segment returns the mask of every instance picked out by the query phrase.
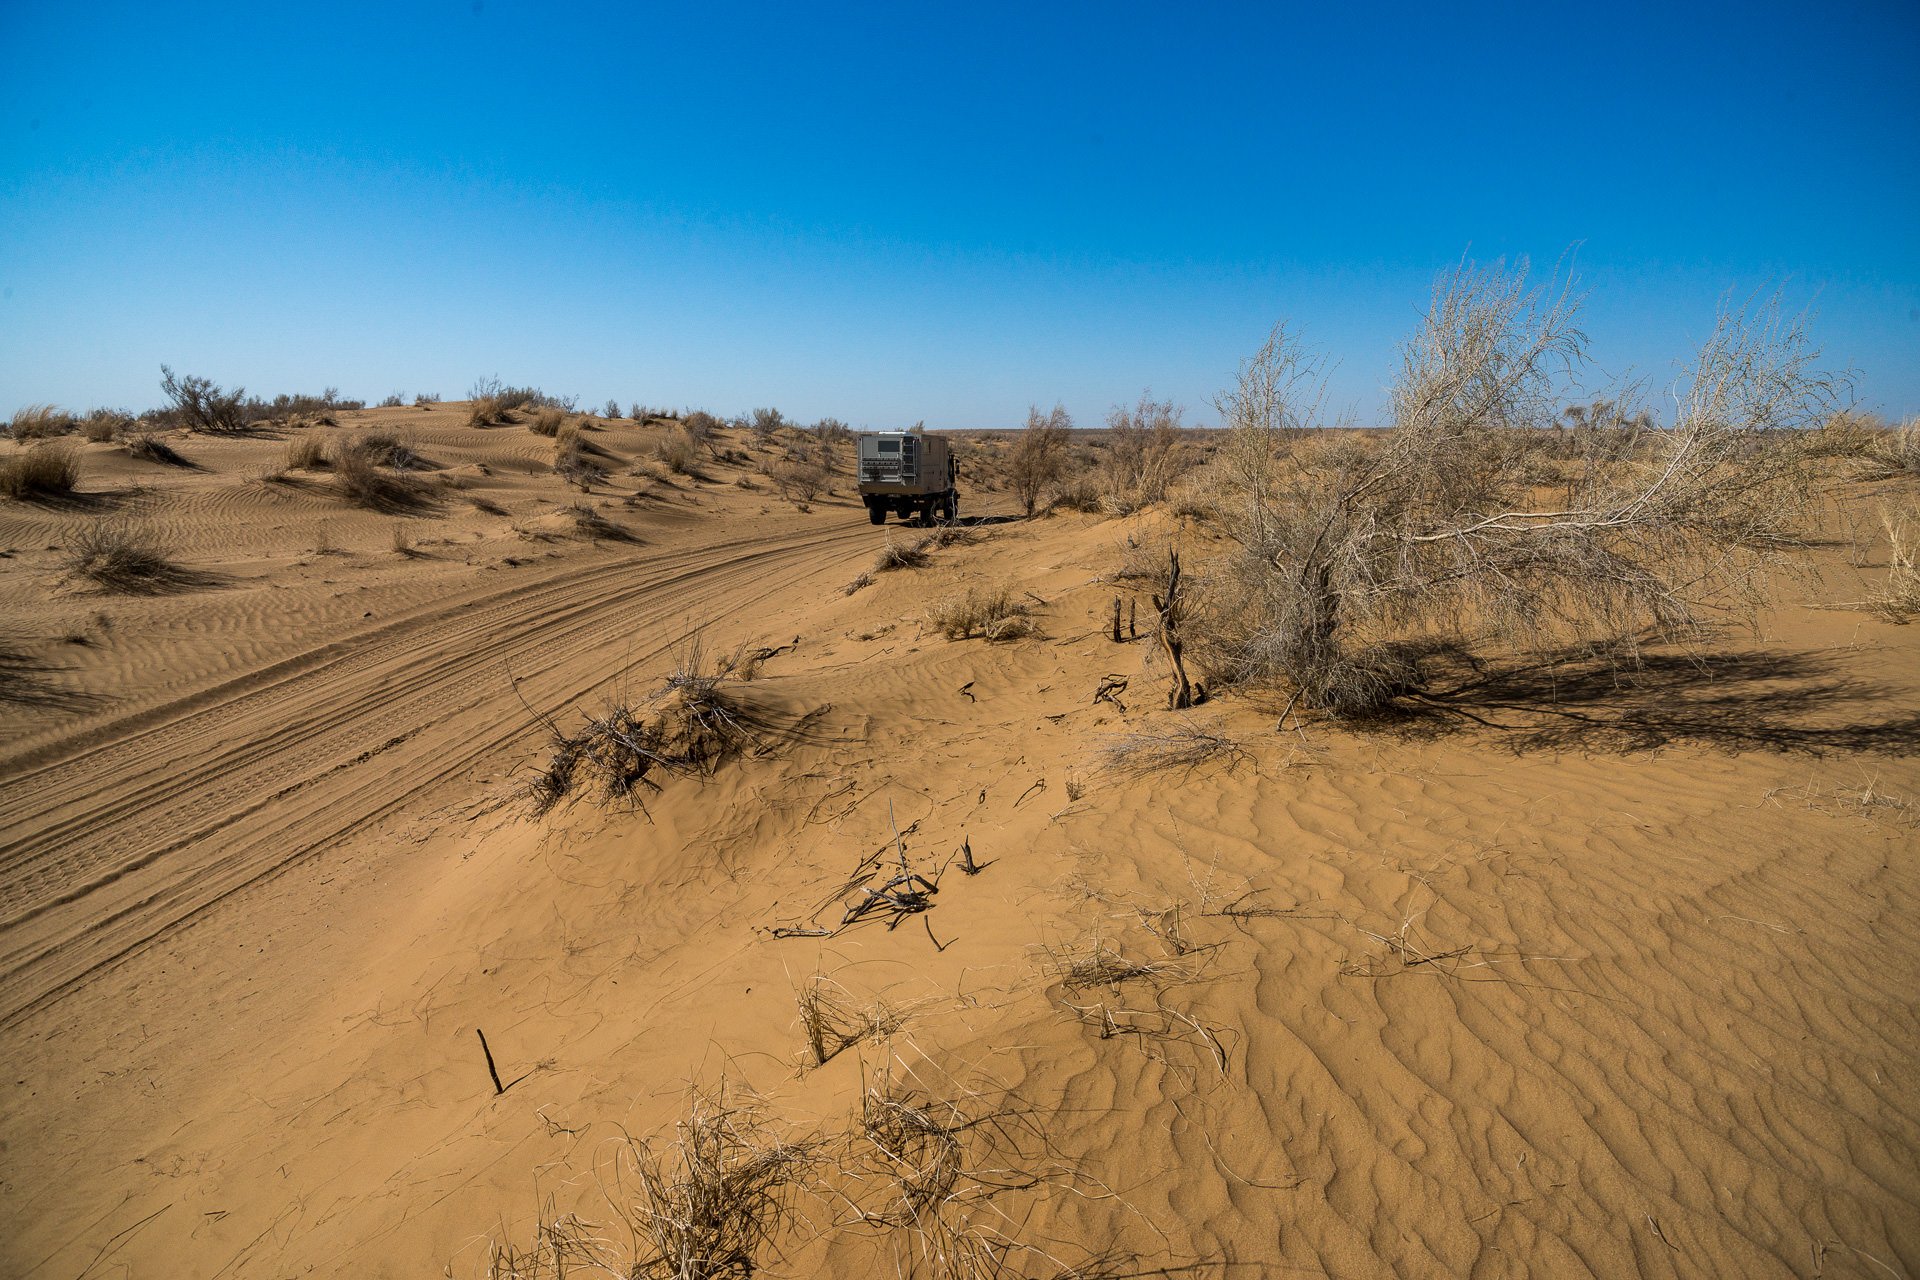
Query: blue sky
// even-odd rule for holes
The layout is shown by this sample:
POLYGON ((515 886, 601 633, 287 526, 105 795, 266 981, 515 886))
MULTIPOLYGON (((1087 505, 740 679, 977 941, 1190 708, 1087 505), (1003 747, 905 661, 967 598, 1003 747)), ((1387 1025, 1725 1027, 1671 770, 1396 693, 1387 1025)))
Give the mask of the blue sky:
POLYGON ((266 394, 334 385, 357 397, 430 389, 455 398, 483 374, 583 397, 738 411, 760 405, 867 425, 1008 426, 1057 399, 1088 425, 1147 386, 1188 406, 1194 422, 1275 320, 1289 319, 1335 362, 1330 399, 1371 422, 1436 273, 1460 259, 1531 258, 1544 269, 1576 245, 1598 383, 1631 372, 1660 384, 1708 330, 1719 298, 1782 286, 1866 406, 1900 417, 1920 411, 1920 6, 1894 3, 1610 7, 1056 4, 921 6, 531 4, 521 0, 367 6, 0 3, 0 413, 22 404, 153 405, 161 362, 266 394))

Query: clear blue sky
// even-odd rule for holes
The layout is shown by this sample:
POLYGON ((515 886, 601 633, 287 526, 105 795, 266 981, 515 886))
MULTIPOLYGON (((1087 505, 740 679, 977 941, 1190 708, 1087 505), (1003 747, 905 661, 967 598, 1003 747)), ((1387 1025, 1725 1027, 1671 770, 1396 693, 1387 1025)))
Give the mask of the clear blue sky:
POLYGON ((1548 266, 1575 242, 1601 371, 1664 378, 1709 326, 1718 297, 1783 283, 1836 363, 1856 368, 1858 400, 1897 417, 1920 407, 1920 4, 1567 6, 1082 4, 806 6, 477 3, 138 5, 0 2, 0 413, 26 402, 143 407, 157 402, 160 363, 259 391, 438 392, 457 398, 481 374, 583 396, 737 411, 759 405, 871 425, 1006 426, 1058 398, 1085 424, 1149 386, 1211 422, 1207 402, 1282 316, 1337 362, 1332 399, 1371 420, 1435 273, 1459 259, 1527 255, 1548 266))

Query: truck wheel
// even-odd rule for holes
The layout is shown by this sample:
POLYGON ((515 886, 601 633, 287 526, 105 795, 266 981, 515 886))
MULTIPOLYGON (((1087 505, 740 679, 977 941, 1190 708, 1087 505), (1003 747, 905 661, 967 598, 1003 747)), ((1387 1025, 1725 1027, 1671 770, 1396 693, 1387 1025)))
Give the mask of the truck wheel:
POLYGON ((867 508, 870 523, 874 525, 883 525, 886 518, 886 508, 878 503, 867 508))

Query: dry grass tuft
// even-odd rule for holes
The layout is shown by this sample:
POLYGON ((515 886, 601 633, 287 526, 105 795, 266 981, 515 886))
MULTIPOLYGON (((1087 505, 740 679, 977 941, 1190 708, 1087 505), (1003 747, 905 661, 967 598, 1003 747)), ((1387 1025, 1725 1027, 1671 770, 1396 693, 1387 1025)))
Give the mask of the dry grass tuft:
POLYGON ((1188 977, 1186 966, 1172 961, 1143 961, 1130 959, 1095 936, 1069 948, 1043 947, 1042 968, 1071 991, 1102 985, 1116 990, 1129 981, 1167 976, 1188 977))
POLYGON ((13 414, 7 431, 17 441, 48 439, 68 434, 75 425, 74 416, 49 404, 30 404, 22 407, 13 414))
POLYGON ((1920 568, 1916 568, 1916 558, 1920 553, 1920 530, 1913 526, 1919 522, 1909 513, 1882 512, 1882 516, 1889 541, 1888 579, 1884 588, 1869 598, 1868 605, 1890 621, 1903 625, 1920 615, 1920 568))
POLYGON ((872 572, 863 572, 849 582, 843 590, 843 595, 850 596, 871 585, 875 580, 872 572))
POLYGON ((323 470, 331 467, 325 438, 312 434, 305 434, 289 440, 286 445, 283 464, 287 470, 323 470))
POLYGON ((566 419, 565 413, 556 407, 538 410, 529 421, 529 429, 535 434, 550 437, 557 437, 566 419))
POLYGON ((557 475, 584 492, 590 492, 594 485, 605 481, 608 472, 594 458, 592 447, 576 434, 559 440, 553 465, 557 475))
POLYGON ((844 1050, 865 1040, 881 1038, 899 1029, 905 1023, 905 1014, 882 1001, 864 1007, 858 1004, 843 985, 815 973, 794 995, 814 1066, 821 1066, 844 1050))
POLYGON ((358 442, 346 442, 334 452, 335 483, 344 497, 362 507, 388 514, 416 511, 431 504, 431 495, 426 485, 411 475, 382 470, 371 451, 356 447, 358 442))
POLYGON ((1137 732, 1120 737, 1105 745, 1100 752, 1101 768, 1134 777, 1172 769, 1191 770, 1218 758, 1237 762, 1248 754, 1238 741, 1221 733, 1187 722, 1172 727, 1137 732))
POLYGON ((910 544, 895 543, 889 534, 886 546, 877 554, 871 570, 876 573, 923 567, 929 561, 925 542, 910 544))
POLYGON ((974 587, 936 603, 927 613, 928 623, 951 641, 979 636, 992 641, 1006 641, 1029 634, 1032 630, 1026 605, 1014 599, 1010 588, 1002 587, 974 587))
POLYGON ((196 465, 154 434, 144 432, 132 436, 126 442, 124 447, 129 457, 158 464, 189 468, 196 465))
POLYGON ((78 482, 80 469, 78 451, 69 443, 41 442, 24 452, 0 461, 0 494, 13 499, 30 500, 63 497, 72 494, 78 482))
POLYGON ((64 565, 71 575, 87 579, 104 591, 128 594, 159 594, 191 585, 195 577, 168 558, 162 546, 154 536, 119 524, 98 524, 85 527, 68 548, 64 565))
POLYGON ((114 441, 125 428, 131 425, 131 420, 120 414, 104 410, 95 410, 80 425, 81 435, 91 443, 108 443, 114 441))
POLYGON ((1914 419, 1894 430, 1878 434, 1864 456, 1867 466, 1866 479, 1885 479, 1920 476, 1920 419, 1914 419))

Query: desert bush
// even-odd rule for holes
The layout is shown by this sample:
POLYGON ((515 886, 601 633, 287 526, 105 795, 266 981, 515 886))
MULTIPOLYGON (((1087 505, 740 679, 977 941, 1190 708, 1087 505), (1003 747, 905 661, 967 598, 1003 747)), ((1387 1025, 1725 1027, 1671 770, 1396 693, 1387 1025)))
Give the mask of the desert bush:
POLYGON ((404 394, 399 392, 394 392, 379 401, 376 407, 381 408, 393 408, 404 407, 406 400, 404 394))
POLYGON ((1882 517, 1889 544, 1888 578, 1884 587, 1869 598, 1868 606, 1890 621, 1903 625, 1920 616, 1920 569, 1915 566, 1920 553, 1920 521, 1912 513, 1883 511, 1882 517))
POLYGON ((353 446, 353 442, 346 442, 335 450, 332 460, 336 484, 342 496, 362 507, 389 514, 413 511, 430 504, 431 495, 426 485, 416 478, 403 472, 389 472, 381 468, 374 453, 353 446))
POLYGON ((470 426, 481 427, 512 422, 514 413, 527 405, 537 393, 528 388, 512 388, 504 386, 496 376, 476 380, 468 393, 470 426))
POLYGON ((182 586, 187 576, 168 556, 155 536, 119 523, 102 523, 85 526, 68 546, 64 565, 70 574, 90 580, 103 590, 131 594, 153 594, 182 586))
POLYGON ((1191 770, 1216 759, 1239 760, 1247 755, 1236 739, 1186 720, 1171 727, 1130 733, 1111 740, 1101 748, 1099 760, 1104 769, 1130 776, 1138 776, 1175 769, 1191 770))
POLYGON ((698 473, 696 442, 691 433, 683 428, 669 433, 656 443, 653 454, 671 471, 682 476, 696 477, 698 473))
POLYGON ((815 463, 782 459, 765 466, 763 471, 783 499, 801 504, 811 503, 825 489, 827 478, 824 470, 815 463))
POLYGON ((595 458, 587 443, 577 433, 562 441, 557 441, 553 470, 565 480, 585 492, 605 480, 607 473, 595 458))
POLYGON ((43 441, 20 453, 0 461, 0 495, 15 499, 32 500, 70 495, 78 483, 80 468, 78 452, 71 444, 43 441))
POLYGON ((1920 418, 1916 418, 1893 430, 1880 433, 1865 453, 1863 475, 1870 479, 1889 479, 1899 476, 1920 477, 1920 418))
POLYGON ((13 414, 7 432, 17 441, 48 439, 66 434, 74 428, 75 420, 72 415, 49 404, 32 404, 21 407, 13 414))
POLYGON ((338 443, 335 448, 336 455, 357 454, 379 465, 402 471, 433 470, 433 464, 416 451, 411 439, 386 430, 371 430, 351 437, 338 443))
POLYGON ((1099 479, 1089 471, 1074 475, 1064 476, 1053 486, 1051 504, 1054 509, 1094 514, 1115 510, 1122 512, 1134 509, 1132 505, 1114 506, 1107 493, 1102 490, 1099 479))
POLYGON ((556 437, 566 419, 566 415, 558 409, 549 408, 536 411, 529 422, 529 429, 535 434, 550 437, 556 437))
POLYGON ((178 376, 163 363, 161 387, 181 425, 191 430, 216 434, 233 434, 247 431, 249 419, 246 409, 244 388, 239 387, 227 392, 207 378, 190 375, 178 376))
POLYGON ((904 544, 896 543, 890 534, 885 545, 877 555, 872 567, 874 573, 923 567, 927 562, 928 554, 924 543, 904 544))
POLYGON ((131 415, 116 410, 104 409, 94 409, 79 425, 84 438, 93 443, 105 443, 113 441, 134 424, 131 415))
POLYGON ((1188 446, 1181 423, 1182 411, 1169 401, 1155 401, 1149 392, 1143 392, 1132 410, 1117 405, 1108 415, 1108 446, 1099 468, 1100 487, 1106 509, 1115 514, 1125 514, 1143 505, 1164 503, 1171 484, 1195 465, 1195 453, 1188 446))
POLYGON ((763 440, 769 439, 782 427, 789 424, 780 410, 773 408, 757 408, 751 411, 749 424, 753 432, 763 440))
POLYGON ((1006 460, 1009 482, 1025 516, 1031 519, 1063 474, 1072 422, 1063 406, 1057 404, 1044 415, 1037 406, 1031 407, 1025 429, 1017 436, 1006 460))
POLYGON ((146 432, 141 432, 130 437, 124 446, 129 456, 140 460, 181 467, 191 467, 195 465, 154 434, 146 432))
POLYGON ((1886 424, 1872 413, 1850 408, 1840 410, 1830 415, 1814 429, 1806 432, 1802 444, 1809 457, 1822 458, 1866 459, 1871 457, 1887 430, 1886 424))
POLYGON ((1421 654, 1439 643, 1458 649, 1467 634, 1542 647, 1544 640, 1626 645, 1647 626, 1666 638, 1699 633, 1709 613, 1762 598, 1767 567, 1794 542, 1808 498, 1800 451, 1763 447, 1769 433, 1803 424, 1829 401, 1830 382, 1815 371, 1803 329, 1768 305, 1752 316, 1725 309, 1685 385, 1674 425, 1626 457, 1575 470, 1564 499, 1543 509, 1531 500, 1513 433, 1550 422, 1555 388, 1582 359, 1585 345, 1571 291, 1527 287, 1524 266, 1513 272, 1462 267, 1440 282, 1422 326, 1405 348, 1391 397, 1393 425, 1378 444, 1338 439, 1314 449, 1282 449, 1277 431, 1313 419, 1315 410, 1296 393, 1313 365, 1281 328, 1220 403, 1231 437, 1222 452, 1228 530, 1238 546, 1215 585, 1207 661, 1217 678, 1272 678, 1292 687, 1301 703, 1339 715, 1364 715, 1422 691, 1421 654))
POLYGON ((715 446, 717 434, 724 425, 722 420, 707 412, 696 410, 686 414, 680 419, 681 427, 696 444, 706 448, 711 452, 715 446))
POLYGON ((415 395, 412 402, 415 408, 422 408, 441 403, 442 397, 437 393, 421 392, 415 395))
POLYGON ((311 433, 300 435, 288 440, 285 447, 283 464, 287 470, 322 470, 330 466, 326 440, 311 433))
POLYGON ((1031 629, 1027 606, 1014 598, 1010 588, 976 586, 936 602, 926 614, 930 625, 951 641, 980 636, 992 641, 1010 640, 1028 634, 1031 629))

